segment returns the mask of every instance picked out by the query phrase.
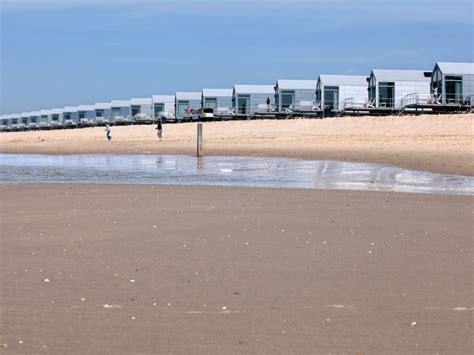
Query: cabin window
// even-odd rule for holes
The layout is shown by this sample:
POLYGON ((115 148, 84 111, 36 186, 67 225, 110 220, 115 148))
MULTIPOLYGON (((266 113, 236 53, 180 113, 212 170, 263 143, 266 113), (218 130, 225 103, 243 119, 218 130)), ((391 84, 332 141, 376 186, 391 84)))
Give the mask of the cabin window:
POLYGON ((95 112, 96 118, 99 118, 104 117, 104 110, 96 110, 95 112))
POLYGON ((135 106, 131 106, 131 113, 132 117, 137 115, 141 113, 141 107, 138 105, 133 105, 135 106))
POLYGON ((71 120, 71 113, 65 112, 64 115, 64 119, 65 121, 70 120, 71 120))
POLYGON ((339 87, 335 86, 326 86, 324 89, 324 108, 327 109, 338 109, 339 97, 339 87))
POLYGON ((37 117, 31 117, 30 120, 31 123, 36 123, 37 121, 37 117))
POLYGON ((59 115, 57 114, 53 114, 52 117, 52 121, 59 121, 59 115))
POLYGON ((18 124, 18 120, 16 119, 12 119, 12 123, 13 125, 17 125, 18 124))
POLYGON ((217 108, 217 98, 205 98, 204 107, 204 108, 208 108, 216 110, 217 108))
POLYGON ((6 126, 8 123, 8 121, 6 120, 2 120, 2 125, 6 126))
POLYGON ((154 113, 155 117, 159 117, 162 112, 164 112, 164 106, 166 106, 162 103, 158 103, 154 104, 154 113))
POLYGON ((294 104, 295 92, 293 91, 282 91, 281 96, 281 107, 282 109, 286 109, 293 105, 294 104))
POLYGON ((22 118, 22 124, 27 124, 28 122, 28 118, 22 118))
POLYGON ((462 76, 447 76, 446 75, 445 80, 446 103, 460 103, 462 100, 462 88, 463 90, 462 76))
POLYGON ((178 112, 178 117, 183 117, 185 116, 187 112, 186 112, 189 108, 189 101, 178 101, 178 109, 177 114, 178 112))
POLYGON ((241 95, 243 96, 238 96, 237 101, 237 105, 238 113, 241 114, 246 114, 250 112, 250 96, 246 95, 241 95))
POLYGON ((121 116, 121 111, 120 107, 114 107, 116 108, 111 108, 111 114, 112 118, 114 118, 120 116, 121 116))
POLYGON ((42 117, 41 115, 40 121, 43 123, 47 123, 48 117, 49 116, 44 115, 42 117))
POLYGON ((79 119, 85 119, 86 117, 86 113, 82 111, 78 113, 79 115, 79 119))
POLYGON ((380 82, 379 85, 379 107, 394 107, 395 99, 395 86, 394 82, 380 82))

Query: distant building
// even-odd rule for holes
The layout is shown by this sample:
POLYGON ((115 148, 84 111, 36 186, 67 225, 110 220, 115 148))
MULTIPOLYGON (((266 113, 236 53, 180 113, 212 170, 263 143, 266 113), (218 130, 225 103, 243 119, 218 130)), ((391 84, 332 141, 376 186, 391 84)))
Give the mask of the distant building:
POLYGON ((429 95, 431 83, 431 72, 418 70, 383 70, 373 69, 370 75, 369 82, 369 103, 378 108, 400 108, 402 105, 402 100, 407 95, 415 93, 423 95, 429 95))
POLYGON ((316 99, 316 95, 315 94, 317 82, 316 80, 277 80, 274 90, 275 100, 275 110, 279 112, 287 110, 291 107, 295 108, 295 105, 301 106, 312 107, 316 99))
POLYGON ((201 104, 202 92, 177 92, 175 99, 175 113, 176 119, 180 120, 184 119, 188 119, 192 118, 193 114, 192 112, 197 112, 201 108, 201 104))
POLYGON ((362 106, 367 104, 368 94, 368 82, 366 76, 346 75, 325 75, 321 74, 318 78, 316 93, 316 102, 319 107, 324 110, 343 110, 346 100, 350 99, 352 103, 356 103, 362 106))
POLYGON ((174 118, 175 114, 175 95, 153 95, 152 97, 153 117, 156 119, 163 118, 167 119, 170 118, 174 118))
POLYGON ((231 111, 233 106, 232 102, 233 90, 231 89, 206 89, 208 88, 202 90, 202 109, 212 109, 214 114, 218 113, 223 114, 229 114, 231 111))
POLYGON ((236 114, 244 114, 249 115, 257 112, 270 110, 275 105, 275 89, 273 85, 234 85, 233 92, 233 106, 236 114), (270 99, 270 107, 267 107, 267 100, 270 99))
POLYGON ((468 100, 472 101, 474 98, 474 63, 468 63, 438 62, 434 67, 431 80, 431 93, 439 98, 441 104, 457 104, 468 100))

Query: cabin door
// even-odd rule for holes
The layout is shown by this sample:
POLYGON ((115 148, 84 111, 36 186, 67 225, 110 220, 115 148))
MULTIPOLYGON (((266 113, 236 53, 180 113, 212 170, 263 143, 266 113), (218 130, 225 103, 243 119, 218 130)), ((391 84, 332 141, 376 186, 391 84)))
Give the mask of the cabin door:
POLYGON ((446 85, 446 101, 449 105, 449 103, 453 103, 457 104, 461 102, 462 100, 462 77, 460 76, 446 76, 445 87, 446 85))
POLYGON ((178 111, 177 109, 178 117, 180 118, 184 117, 186 114, 186 112, 189 108, 189 101, 178 101, 178 111))
POLYGON ((155 118, 158 118, 163 111, 164 113, 164 104, 160 103, 162 104, 154 104, 154 114, 155 118))
POLYGON ((248 96, 239 96, 237 100, 237 105, 239 115, 240 114, 246 114, 250 113, 250 97, 248 96))

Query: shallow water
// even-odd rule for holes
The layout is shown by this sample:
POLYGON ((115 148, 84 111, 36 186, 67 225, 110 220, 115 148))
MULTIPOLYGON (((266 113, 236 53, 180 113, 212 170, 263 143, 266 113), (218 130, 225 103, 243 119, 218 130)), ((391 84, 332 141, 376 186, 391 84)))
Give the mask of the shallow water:
POLYGON ((211 157, 197 158, 189 156, 168 156, 134 155, 117 156, 109 155, 42 155, 0 154, 0 178, 2 182, 35 182, 129 184, 209 185, 257 187, 384 191, 443 194, 474 195, 474 178, 470 177, 409 170, 376 164, 330 161, 319 161, 283 158, 243 157, 211 157))

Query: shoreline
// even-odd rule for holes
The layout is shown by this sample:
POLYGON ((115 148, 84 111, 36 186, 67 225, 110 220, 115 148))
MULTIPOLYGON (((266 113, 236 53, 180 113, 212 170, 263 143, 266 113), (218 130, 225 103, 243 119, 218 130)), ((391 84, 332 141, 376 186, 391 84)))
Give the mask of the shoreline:
MULTIPOLYGON (((408 169, 468 176, 474 176, 474 148, 472 114, 440 116, 372 117, 350 117, 319 120, 299 119, 283 121, 229 121, 204 123, 204 154, 210 156, 236 156, 271 157, 372 163, 395 166, 408 169)), ((113 141, 105 142, 103 127, 50 131, 12 132, 0 134, 0 153, 68 155, 75 154, 104 154, 125 155, 129 154, 196 155, 196 123, 190 123, 164 125, 164 139, 158 142, 154 125, 112 126, 113 141)))

